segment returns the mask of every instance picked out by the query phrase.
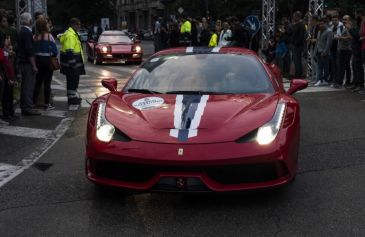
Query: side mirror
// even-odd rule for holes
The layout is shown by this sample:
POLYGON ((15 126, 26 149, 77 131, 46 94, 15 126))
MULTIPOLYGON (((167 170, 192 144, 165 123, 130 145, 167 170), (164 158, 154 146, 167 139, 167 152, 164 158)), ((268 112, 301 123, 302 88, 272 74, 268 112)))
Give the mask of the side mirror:
POLYGON ((293 79, 292 81, 291 79, 290 87, 287 92, 287 93, 291 95, 297 92, 298 91, 302 90, 308 87, 308 81, 300 79, 293 79))
POLYGON ((110 79, 103 79, 102 82, 102 86, 106 88, 111 92, 113 92, 117 90, 117 80, 113 78, 108 78, 110 79))

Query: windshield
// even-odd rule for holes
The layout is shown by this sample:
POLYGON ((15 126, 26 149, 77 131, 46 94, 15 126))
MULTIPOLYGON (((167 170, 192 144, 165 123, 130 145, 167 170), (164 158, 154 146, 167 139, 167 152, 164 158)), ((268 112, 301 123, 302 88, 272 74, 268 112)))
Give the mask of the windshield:
POLYGON ((196 54, 192 55, 167 55, 157 56, 151 59, 147 62, 139 69, 125 88, 125 92, 130 92, 139 90, 152 91, 160 93, 182 94, 192 92, 224 94, 270 93, 274 92, 273 87, 263 67, 255 57, 251 56, 231 54, 196 54))
POLYGON ((127 36, 123 35, 101 35, 98 42, 101 43, 107 43, 111 44, 120 43, 132 43, 131 39, 127 36))

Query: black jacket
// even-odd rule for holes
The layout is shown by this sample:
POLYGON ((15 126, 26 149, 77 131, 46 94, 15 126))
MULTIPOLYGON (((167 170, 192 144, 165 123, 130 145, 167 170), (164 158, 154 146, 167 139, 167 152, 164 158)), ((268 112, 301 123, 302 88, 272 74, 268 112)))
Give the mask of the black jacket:
POLYGON ((22 26, 19 32, 18 39, 18 47, 17 62, 20 64, 30 64, 30 62, 29 58, 33 56, 34 56, 34 45, 33 36, 31 31, 25 27, 22 26))

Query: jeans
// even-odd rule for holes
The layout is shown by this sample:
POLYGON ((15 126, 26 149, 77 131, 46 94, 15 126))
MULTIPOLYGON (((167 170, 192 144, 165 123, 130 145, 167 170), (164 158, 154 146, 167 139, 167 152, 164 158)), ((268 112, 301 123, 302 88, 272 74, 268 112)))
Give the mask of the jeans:
POLYGON ((337 51, 331 51, 331 55, 329 59, 330 59, 330 77, 329 81, 332 82, 336 82, 339 80, 337 79, 339 74, 338 66, 338 58, 337 51))
POLYGON ((2 108, 3 116, 5 117, 9 116, 13 116, 15 111, 14 112, 13 95, 13 86, 11 85, 6 81, 4 81, 4 89, 2 99, 2 108))
POLYGON ((339 85, 342 85, 343 83, 343 79, 346 72, 346 83, 347 85, 351 83, 351 69, 350 64, 352 53, 352 51, 350 50, 339 50, 338 53, 338 66, 339 72, 336 83, 339 85))
POLYGON ((364 70, 363 61, 360 55, 357 55, 353 54, 352 65, 354 77, 353 76, 354 81, 354 85, 358 87, 364 88, 364 70))
POLYGON ((39 70, 38 74, 36 76, 36 82, 34 92, 33 100, 34 104, 37 104, 39 92, 43 83, 44 89, 44 102, 46 105, 50 103, 51 88, 51 84, 53 72, 54 71, 50 69, 50 62, 46 60, 44 61, 39 60, 38 62, 37 60, 37 66, 39 70))
POLYGON ((312 49, 311 52, 311 60, 312 74, 310 79, 311 81, 315 81, 317 80, 318 68, 318 59, 314 49, 312 49))
POLYGON ((317 74, 318 81, 325 82, 323 81, 328 81, 330 72, 329 68, 330 68, 330 55, 322 56, 319 54, 317 54, 318 62, 318 76, 317 74))
POLYGON ((77 97, 77 89, 79 85, 79 83, 80 75, 75 73, 76 74, 68 74, 66 75, 67 87, 67 96, 68 98, 72 98, 77 97))
POLYGON ((292 51, 293 57, 293 61, 295 68, 295 77, 297 77, 298 78, 303 76, 302 58, 303 56, 303 47, 293 47, 292 51))
POLYGON ((35 80, 36 77, 34 72, 33 71, 31 64, 21 64, 23 65, 19 65, 21 73, 22 78, 21 87, 21 97, 20 106, 22 111, 28 111, 32 109, 33 107, 33 99, 35 80))

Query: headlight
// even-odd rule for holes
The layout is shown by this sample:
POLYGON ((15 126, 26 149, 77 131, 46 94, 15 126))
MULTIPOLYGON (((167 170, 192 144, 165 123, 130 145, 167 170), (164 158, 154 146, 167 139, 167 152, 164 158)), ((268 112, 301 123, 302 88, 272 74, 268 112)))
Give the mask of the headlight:
POLYGON ((279 103, 277 107, 274 115, 271 121, 259 128, 256 139, 259 144, 262 145, 267 145, 274 141, 281 127, 283 119, 285 112, 286 105, 282 103, 279 103))
POLYGON ((135 49, 136 52, 139 53, 141 52, 142 48, 140 46, 136 46, 135 49))
POLYGON ((115 127, 106 120, 105 116, 105 112, 106 104, 104 103, 100 103, 98 107, 98 111, 96 125, 96 136, 100 141, 105 142, 110 142, 113 136, 115 131, 115 127))
POLYGON ((102 52, 105 53, 109 52, 108 51, 108 48, 105 46, 102 47, 102 52))

